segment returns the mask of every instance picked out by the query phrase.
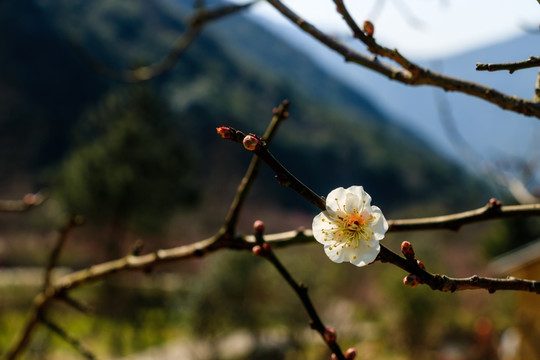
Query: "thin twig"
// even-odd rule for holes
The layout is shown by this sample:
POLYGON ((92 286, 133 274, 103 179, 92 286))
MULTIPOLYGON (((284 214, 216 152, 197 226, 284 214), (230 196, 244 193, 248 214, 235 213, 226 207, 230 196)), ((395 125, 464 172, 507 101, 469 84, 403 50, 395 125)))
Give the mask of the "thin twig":
POLYGON ((0 212, 24 212, 30 210, 35 207, 40 206, 46 200, 45 196, 39 193, 34 194, 28 193, 20 200, 0 200, 0 212))
POLYGON ((197 8, 193 15, 188 20, 188 25, 184 33, 178 38, 170 49, 167 55, 161 60, 153 64, 147 66, 143 66, 133 70, 115 70, 91 57, 81 45, 76 40, 72 39, 72 44, 81 56, 89 65, 94 71, 123 82, 135 83, 149 80, 158 76, 172 69, 177 63, 179 59, 190 46, 199 36, 205 25, 211 22, 232 14, 246 9, 259 0, 239 5, 226 5, 213 9, 209 9, 202 7, 197 8))
MULTIPOLYGON (((311 328, 318 332, 324 341, 336 357, 341 360, 345 360, 345 358, 338 343, 333 339, 329 339, 324 335, 328 329, 321 320, 308 294, 308 288, 303 284, 297 282, 277 257, 269 246, 262 251, 262 256, 270 262, 276 269, 282 277, 297 295, 311 320, 310 324, 311 328)), ((257 243, 261 245, 266 244, 261 233, 255 235, 257 243)))
MULTIPOLYGON (((225 220, 226 233, 231 235, 235 233, 235 228, 237 224, 241 209, 244 203, 248 193, 257 176, 261 163, 259 156, 254 155, 246 173, 239 185, 234 199, 232 203, 228 214, 225 220)), ((285 120, 288 116, 288 111, 290 104, 289 100, 284 100, 276 110, 275 108, 275 113, 265 133, 264 138, 268 144, 272 139, 283 120, 285 120)))
POLYGON ((540 69, 536 79, 534 91, 534 101, 538 103, 540 103, 540 69))
POLYGON ((39 321, 46 326, 50 330, 76 349, 79 353, 87 359, 93 360, 97 357, 91 352, 77 339, 72 336, 59 326, 51 321, 42 317, 39 321))
POLYGON ((407 219, 389 220, 389 232, 442 229, 457 230, 462 226, 478 222, 497 219, 506 218, 530 216, 540 216, 540 204, 515 205, 509 206, 493 206, 491 201, 486 206, 473 210, 448 215, 413 219, 407 219))
MULTIPOLYGON (((456 91, 480 98, 507 110, 526 115, 540 118, 540 103, 530 100, 515 97, 479 84, 443 75, 421 67, 405 58, 396 50, 383 47, 377 44, 374 38, 362 33, 358 26, 354 26, 352 22, 348 23, 352 28, 354 35, 364 42, 375 56, 368 56, 358 52, 347 46, 336 39, 324 33, 300 17, 278 0, 266 0, 287 18, 288 18, 300 28, 331 49, 343 56, 345 61, 353 62, 377 72, 393 80, 412 86, 429 85, 438 87, 448 91, 456 91), (389 65, 380 61, 377 56, 383 56, 396 62, 399 67, 389 65)), ((342 15, 347 16, 348 12, 341 1, 335 1, 342 15)))
POLYGON ((63 226, 58 233, 56 243, 53 249, 50 254, 49 259, 45 271, 43 285, 43 289, 46 289, 50 285, 53 271, 57 264, 61 252, 66 242, 69 233, 72 228, 77 222, 75 215, 71 215, 63 226))
POLYGON ((508 70, 511 75, 515 71, 535 67, 540 67, 540 57, 531 56, 531 57, 525 60, 517 62, 505 63, 476 63, 476 71, 491 71, 489 72, 495 71, 508 70))

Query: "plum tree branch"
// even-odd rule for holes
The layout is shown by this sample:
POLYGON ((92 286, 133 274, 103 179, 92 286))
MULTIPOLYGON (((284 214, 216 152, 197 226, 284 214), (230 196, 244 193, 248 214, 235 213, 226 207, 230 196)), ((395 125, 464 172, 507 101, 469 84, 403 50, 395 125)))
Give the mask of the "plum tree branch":
POLYGON ((510 74, 518 70, 530 68, 535 67, 540 67, 540 57, 531 56, 527 59, 522 61, 506 63, 476 63, 476 71, 488 71, 490 72, 495 71, 508 70, 510 74))
MULTIPOLYGON (((540 294, 540 281, 536 281, 516 279, 498 279, 473 276, 469 278, 450 278, 445 275, 431 274, 417 264, 417 262, 400 256, 381 244, 378 259, 384 262, 388 262, 410 273, 414 274, 424 283, 430 286, 434 290, 445 291, 452 291, 474 289, 486 289, 491 293, 497 290, 517 290, 533 292, 540 294)), ((282 186, 288 186, 323 211, 327 210, 325 199, 315 193, 297 179, 270 154, 264 141, 252 134, 246 135, 239 131, 235 130, 235 134, 228 139, 238 142, 243 143, 246 148, 259 156, 275 173, 282 186), (250 146, 246 146, 245 138, 250 138, 250 146), (253 145, 253 139, 259 139, 259 142, 253 145), (285 178, 289 181, 281 181, 285 178)), ((454 221, 466 221, 470 219, 477 221, 484 219, 490 211, 500 211, 501 204, 493 198, 487 208, 467 214, 460 214, 454 219, 452 215, 443 219, 432 219, 428 222, 429 226, 439 225, 444 223, 447 228, 456 228, 454 221)), ((502 214, 514 216, 523 209, 519 207, 502 214)), ((538 215, 539 207, 527 208, 528 213, 538 215)), ((411 228, 420 229, 419 221, 414 221, 407 225, 411 228)))
POLYGON ((255 241, 260 247, 260 254, 273 265, 282 277, 297 295, 311 320, 310 324, 311 328, 318 332, 324 341, 336 357, 341 360, 346 360, 339 345, 335 340, 335 338, 330 338, 326 336, 328 329, 321 320, 308 294, 308 288, 304 285, 297 282, 275 254, 270 246, 264 246, 268 244, 264 239, 262 232, 256 233, 255 236, 255 241))
POLYGON ((324 33, 298 15, 278 0, 267 0, 272 6, 304 31, 334 51, 342 55, 347 62, 353 62, 377 72, 393 80, 412 86, 429 85, 437 87, 447 91, 455 91, 470 95, 484 100, 507 110, 533 117, 540 118, 540 103, 530 100, 508 95, 497 90, 476 83, 455 78, 441 74, 419 66, 403 56, 396 50, 380 46, 375 39, 364 34, 354 22, 341 0, 335 1, 339 13, 343 16, 356 37, 365 43, 374 56, 368 56, 358 52, 347 46, 338 40, 324 33), (381 62, 377 56, 389 58, 401 66, 397 67, 381 62))
POLYGON ((34 194, 28 193, 20 200, 0 200, 0 212, 24 212, 30 210, 35 207, 40 206, 45 200, 46 202, 46 197, 42 194, 38 193, 34 194))
MULTIPOLYGON (((250 189, 256 178, 261 164, 261 161, 259 157, 255 155, 252 159, 247 171, 240 183, 237 190, 236 195, 232 203, 228 214, 225 220, 225 232, 232 235, 234 234, 236 225, 239 217, 240 212, 250 189)), ((288 117, 288 110, 290 106, 290 102, 284 99, 278 108, 274 109, 274 115, 263 137, 268 144, 271 141, 278 129, 280 124, 288 117)))
POLYGON ((196 7, 194 14, 187 20, 187 27, 182 35, 180 35, 169 50, 166 56, 156 63, 131 70, 119 70, 113 69, 91 57, 77 41, 73 39, 71 42, 80 55, 89 65, 92 69, 96 72, 117 80, 130 83, 136 83, 150 80, 174 68, 180 58, 198 37, 205 26, 211 22, 246 9, 260 0, 254 0, 254 1, 238 5, 231 4, 212 9, 208 9, 202 4, 196 7))

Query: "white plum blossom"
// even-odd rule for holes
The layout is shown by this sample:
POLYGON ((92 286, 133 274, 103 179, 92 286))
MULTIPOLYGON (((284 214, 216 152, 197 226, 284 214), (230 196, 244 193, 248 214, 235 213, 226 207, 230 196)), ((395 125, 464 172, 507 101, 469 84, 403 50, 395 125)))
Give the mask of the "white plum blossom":
POLYGON ((371 196, 364 191, 363 186, 352 186, 347 189, 340 187, 331 191, 326 198, 326 210, 317 215, 313 220, 312 228, 315 239, 324 246, 325 252, 330 259, 336 263, 349 262, 357 266, 364 266, 374 261, 380 250, 379 241, 383 239, 388 227, 387 221, 379 208, 371 205, 371 196))

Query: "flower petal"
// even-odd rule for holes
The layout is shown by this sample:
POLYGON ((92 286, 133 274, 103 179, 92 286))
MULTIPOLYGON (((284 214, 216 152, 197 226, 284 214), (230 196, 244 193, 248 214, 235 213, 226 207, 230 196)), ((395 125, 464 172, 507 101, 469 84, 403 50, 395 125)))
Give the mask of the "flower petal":
POLYGON ((336 213, 344 211, 341 207, 345 204, 347 191, 343 187, 339 187, 331 191, 328 195, 326 199, 326 207, 332 217, 336 213))
POLYGON ((371 201, 372 200, 370 195, 366 192, 362 186, 352 186, 347 189, 347 190, 350 194, 351 193, 359 198, 359 204, 363 204, 361 203, 363 202, 365 208, 369 208, 371 201))
POLYGON ((356 258, 349 261, 354 265, 359 267, 364 266, 369 264, 375 260, 380 251, 380 243, 376 240, 371 240, 369 249, 368 247, 364 248, 364 251, 355 253, 356 258))
POLYGON ((328 212, 324 211, 315 216, 313 220, 312 227, 313 235, 318 242, 322 244, 328 244, 328 240, 324 240, 328 238, 327 231, 332 227, 331 222, 332 220, 328 216, 328 212))
POLYGON ((381 240, 383 239, 385 234, 388 229, 388 224, 381 210, 376 206, 371 206, 372 212, 373 210, 372 215, 374 216, 374 220, 369 224, 371 228, 374 233, 374 238, 377 240, 381 240))
POLYGON ((326 254, 332 262, 341 263, 345 261, 349 261, 344 257, 345 253, 342 248, 341 246, 336 246, 336 244, 333 244, 329 245, 325 245, 324 250, 326 254))

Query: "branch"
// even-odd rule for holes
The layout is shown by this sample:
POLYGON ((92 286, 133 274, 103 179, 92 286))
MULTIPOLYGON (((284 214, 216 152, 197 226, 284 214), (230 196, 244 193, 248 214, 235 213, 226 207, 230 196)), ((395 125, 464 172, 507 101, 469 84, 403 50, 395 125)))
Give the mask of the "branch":
MULTIPOLYGON (((444 275, 431 274, 426 271, 415 261, 402 257, 380 244, 379 260, 390 263, 404 270, 417 276, 421 282, 429 285, 434 290, 445 291, 452 291, 472 289, 487 289, 490 293, 499 290, 519 290, 540 293, 540 281, 535 281, 516 279, 504 279, 482 278, 475 276, 468 278, 451 278, 444 275)), ((255 153, 275 172, 278 180, 285 178, 289 181, 280 181, 281 185, 290 187, 321 210, 326 211, 326 202, 324 198, 318 195, 290 174, 269 152, 263 140, 252 134, 246 136, 241 132, 235 130, 235 136, 229 139, 238 142, 242 142, 245 148, 255 153), (239 141, 243 135, 243 140, 239 141)), ((405 227, 412 229, 428 228, 441 225, 446 228, 456 228, 467 222, 483 220, 490 216, 489 211, 500 211, 501 203, 493 198, 486 208, 440 218, 431 218, 428 222, 424 219, 410 221, 405 227)), ((540 214, 540 204, 524 207, 525 206, 510 207, 506 212, 502 212, 499 216, 517 216, 517 213, 540 214)), ((399 223, 391 225, 399 228, 399 223)))
POLYGON ((536 77, 536 82, 534 85, 534 101, 538 103, 540 103, 540 71, 539 69, 538 74, 536 77))
MULTIPOLYGON (((225 232, 232 235, 234 234, 240 212, 251 186, 255 180, 259 170, 261 162, 260 158, 255 155, 252 160, 244 177, 238 187, 237 192, 225 221, 225 232)), ((284 100, 278 108, 274 109, 274 115, 265 133, 264 138, 267 143, 271 141, 282 121, 288 118, 288 111, 290 104, 289 100, 284 100)), ((217 128, 218 132, 223 128, 217 128)))
POLYGON ((24 195, 23 199, 19 200, 0 200, 0 212, 24 212, 30 210, 35 207, 39 206, 46 200, 45 196, 39 193, 34 194, 30 193, 24 195))
POLYGON ((215 9, 206 9, 202 6, 197 8, 193 16, 188 19, 188 25, 185 31, 175 42, 165 57, 161 60, 153 64, 147 66, 143 66, 133 70, 115 70, 100 62, 91 57, 79 43, 78 41, 72 39, 72 44, 79 53, 94 71, 120 81, 131 83, 135 83, 149 80, 162 74, 172 69, 177 63, 179 59, 190 46, 197 38, 203 29, 208 23, 248 8, 259 0, 255 0, 249 3, 238 5, 225 5, 215 9))
POLYGON ((80 341, 69 334, 63 329, 56 324, 42 317, 39 321, 49 329, 60 337, 69 344, 73 346, 79 353, 87 359, 93 360, 97 358, 92 354, 86 347, 82 345, 80 341))
POLYGON ((517 70, 525 69, 535 67, 540 67, 540 57, 531 56, 531 57, 525 60, 517 62, 507 63, 497 63, 493 64, 489 63, 488 64, 482 63, 476 63, 476 71, 488 71, 490 72, 495 71, 508 70, 510 74, 517 70))
POLYGON ((255 236, 258 249, 253 246, 253 251, 255 255, 260 255, 266 259, 272 264, 287 283, 297 295, 311 320, 310 324, 311 328, 317 331, 335 356, 341 360, 346 360, 339 345, 335 340, 335 332, 332 330, 326 327, 320 318, 308 294, 308 288, 304 285, 295 281, 293 277, 277 257, 270 247, 264 240, 262 232, 256 230, 255 236))
POLYGON ((504 279, 481 277, 476 275, 466 278, 452 278, 445 275, 433 274, 429 273, 420 265, 417 260, 404 258, 400 256, 381 245, 381 250, 379 255, 379 259, 384 262, 388 262, 416 276, 420 282, 428 285, 431 289, 446 292, 453 292, 457 291, 483 289, 488 290, 489 293, 493 293, 498 290, 508 290, 525 291, 540 294, 540 281, 524 280, 511 277, 504 279))
POLYGON ((57 264, 60 254, 67 240, 69 232, 74 225, 81 222, 81 220, 79 217, 72 215, 68 219, 65 225, 59 231, 56 243, 49 257, 44 276, 43 289, 46 289, 49 285, 51 281, 52 273, 57 264))
POLYGON ((424 218, 393 220, 388 220, 389 228, 388 232, 394 232, 420 230, 446 229, 458 231, 461 226, 483 221, 505 218, 532 216, 540 216, 540 204, 517 205, 507 206, 502 206, 495 200, 491 200, 486 206, 473 210, 448 215, 424 218))
POLYGON ((405 58, 396 50, 383 47, 376 43, 375 39, 363 33, 354 22, 350 16, 342 1, 335 0, 338 10, 344 17, 355 36, 364 42, 375 56, 369 56, 361 54, 332 37, 327 35, 300 17, 278 0, 266 0, 287 18, 288 18, 300 28, 331 49, 343 56, 345 61, 353 62, 377 72, 391 79, 411 86, 430 85, 449 91, 456 91, 480 98, 507 110, 526 115, 540 118, 540 103, 508 95, 491 88, 471 82, 443 75, 421 67, 405 58), (397 63, 399 67, 393 66, 380 62, 377 56, 387 57, 397 63))

